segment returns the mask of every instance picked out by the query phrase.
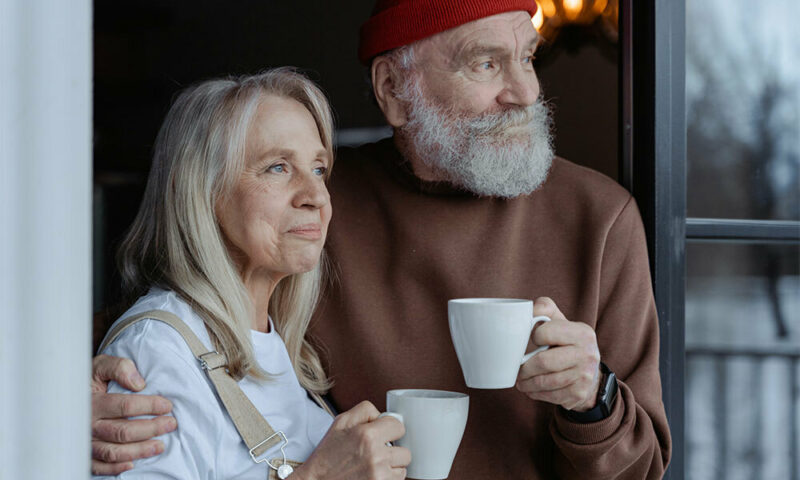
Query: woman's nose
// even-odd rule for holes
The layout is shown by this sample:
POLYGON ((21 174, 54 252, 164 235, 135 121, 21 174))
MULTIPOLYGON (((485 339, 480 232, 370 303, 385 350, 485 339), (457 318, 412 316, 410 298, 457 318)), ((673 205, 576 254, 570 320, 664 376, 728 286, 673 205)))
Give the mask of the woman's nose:
POLYGON ((303 175, 299 180, 298 190, 295 199, 295 206, 300 207, 309 207, 317 209, 324 207, 329 203, 330 199, 324 179, 312 173, 303 175))

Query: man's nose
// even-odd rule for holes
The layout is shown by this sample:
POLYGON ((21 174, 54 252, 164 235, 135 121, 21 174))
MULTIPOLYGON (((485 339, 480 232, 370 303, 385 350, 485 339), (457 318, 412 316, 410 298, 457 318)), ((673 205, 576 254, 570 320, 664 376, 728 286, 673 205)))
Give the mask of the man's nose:
POLYGON ((498 103, 516 105, 526 107, 531 105, 535 102, 539 95, 539 86, 538 79, 535 72, 525 71, 521 66, 517 65, 507 69, 503 73, 504 88, 498 97, 498 103))

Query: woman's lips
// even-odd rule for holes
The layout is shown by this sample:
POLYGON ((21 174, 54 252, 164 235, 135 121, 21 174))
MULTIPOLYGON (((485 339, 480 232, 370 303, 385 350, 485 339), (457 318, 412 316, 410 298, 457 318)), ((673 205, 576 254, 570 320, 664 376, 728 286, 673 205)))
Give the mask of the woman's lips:
POLYGON ((291 228, 288 233, 308 239, 315 240, 322 238, 322 233, 321 228, 319 224, 305 224, 303 225, 299 225, 291 228))

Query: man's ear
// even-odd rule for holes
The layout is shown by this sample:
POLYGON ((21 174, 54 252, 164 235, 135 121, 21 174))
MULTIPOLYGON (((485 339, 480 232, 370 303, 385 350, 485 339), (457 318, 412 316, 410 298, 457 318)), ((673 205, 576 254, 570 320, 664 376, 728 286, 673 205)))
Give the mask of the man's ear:
POLYGON ((371 76, 374 94, 377 102, 385 117, 388 124, 395 128, 401 127, 407 123, 407 119, 405 105, 395 95, 395 88, 398 81, 397 76, 398 74, 391 62, 386 56, 379 56, 373 60, 371 67, 371 76))

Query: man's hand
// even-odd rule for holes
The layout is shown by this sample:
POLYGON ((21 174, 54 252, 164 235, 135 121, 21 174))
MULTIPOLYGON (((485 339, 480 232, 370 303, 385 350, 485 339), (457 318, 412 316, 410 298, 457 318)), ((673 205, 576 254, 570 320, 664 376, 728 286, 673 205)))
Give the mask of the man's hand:
POLYGON ((164 415, 170 412, 172 407, 171 403, 163 397, 126 394, 106 394, 108 383, 111 379, 130 391, 139 391, 146 385, 131 360, 103 355, 93 358, 93 374, 91 383, 92 399, 92 473, 98 475, 115 475, 133 468, 133 460, 153 456, 163 452, 164 446, 160 440, 151 440, 156 436, 175 430, 177 424, 174 417, 164 415), (154 419, 140 420, 127 420, 127 416, 156 415, 154 419))
POLYGON ((533 342, 538 345, 551 345, 549 349, 537 354, 522 366, 517 381, 516 388, 532 399, 560 405, 567 410, 586 411, 594 408, 599 387, 599 369, 600 355, 594 330, 586 324, 567 320, 551 298, 541 297, 534 302, 534 316, 545 315, 550 317, 552 321, 537 326, 533 334, 533 342))

